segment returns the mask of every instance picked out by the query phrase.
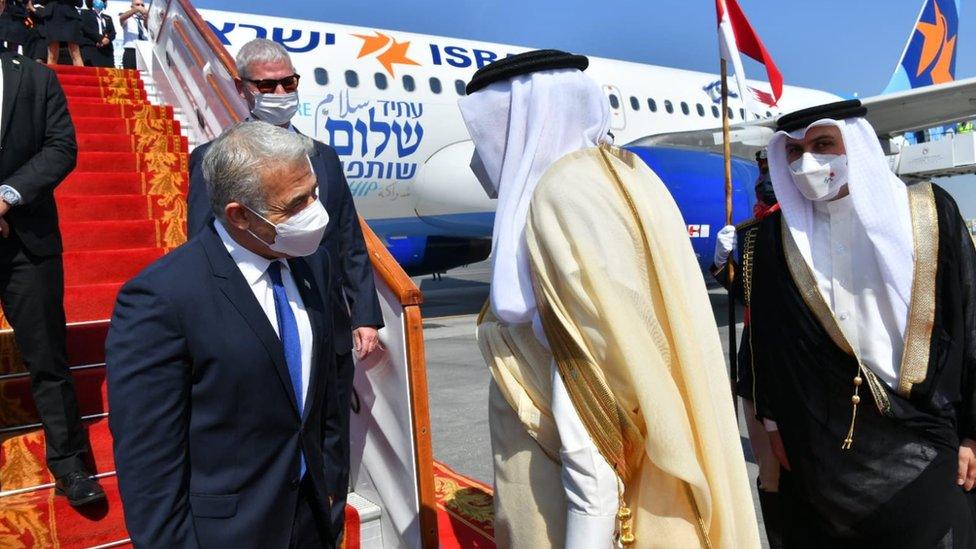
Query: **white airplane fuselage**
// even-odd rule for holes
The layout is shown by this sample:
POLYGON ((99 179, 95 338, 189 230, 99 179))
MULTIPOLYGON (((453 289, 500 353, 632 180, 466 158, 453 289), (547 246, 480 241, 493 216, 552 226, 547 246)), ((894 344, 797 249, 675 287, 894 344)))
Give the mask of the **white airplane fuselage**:
MULTIPOLYGON (((488 198, 467 167, 473 148, 456 103, 474 72, 491 61, 528 50, 523 47, 327 23, 211 10, 199 10, 232 56, 248 41, 257 37, 273 39, 289 49, 296 72, 301 75, 299 113, 292 121, 300 131, 335 148, 343 161, 345 174, 359 213, 365 217, 402 263, 420 272, 425 261, 422 239, 433 236, 452 238, 490 238, 495 201, 488 198)), ((719 76, 714 74, 592 57, 587 72, 607 93, 612 109, 612 132, 618 145, 659 134, 721 127, 719 76)), ((777 107, 757 115, 764 117, 838 99, 836 95, 814 89, 786 86, 777 107)), ((729 104, 732 123, 757 118, 748 114, 730 77, 733 94, 729 104)), ((685 204, 675 195, 690 226, 710 226, 719 221, 697 219, 694 204, 685 204)), ((768 83, 749 80, 749 87, 769 91, 768 83)))

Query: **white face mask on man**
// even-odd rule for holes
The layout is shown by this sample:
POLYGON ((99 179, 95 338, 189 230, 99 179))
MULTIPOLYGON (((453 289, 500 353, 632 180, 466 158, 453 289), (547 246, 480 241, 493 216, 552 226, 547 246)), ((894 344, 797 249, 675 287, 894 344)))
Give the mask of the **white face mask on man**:
POLYGON ((802 157, 789 164, 794 183, 802 195, 810 201, 825 201, 830 200, 837 196, 844 185, 848 184, 848 164, 846 155, 804 153, 802 157))
MULTIPOLYGON (((317 198, 313 203, 282 223, 275 224, 249 207, 250 211, 275 228, 276 236, 274 241, 270 244, 266 243, 271 250, 293 257, 305 257, 313 254, 318 249, 330 217, 321 202, 317 198)), ((248 228, 249 233, 263 242, 264 241, 248 228)))
POLYGON ((297 91, 284 94, 264 93, 255 93, 254 98, 255 102, 250 114, 256 119, 277 126, 283 126, 290 123, 290 122, 297 112, 299 104, 299 99, 297 91))

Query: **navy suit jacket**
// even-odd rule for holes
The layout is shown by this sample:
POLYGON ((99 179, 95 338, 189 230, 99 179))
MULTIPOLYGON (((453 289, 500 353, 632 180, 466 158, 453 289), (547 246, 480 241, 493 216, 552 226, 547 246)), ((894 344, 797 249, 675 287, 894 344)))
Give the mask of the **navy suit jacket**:
POLYGON ((341 457, 334 354, 330 318, 320 285, 329 281, 328 273, 315 271, 329 263, 292 259, 289 263, 310 318, 314 334, 313 358, 304 414, 299 414, 280 339, 212 225, 190 241, 157 261, 124 286, 118 296, 106 344, 107 379, 116 465, 128 532, 137 547, 288 547, 299 491, 300 454, 305 456, 307 471, 325 517, 330 516, 329 496, 335 492, 341 457))
MULTIPOLYGON (((353 200, 338 156, 333 148, 318 141, 313 141, 315 148, 311 161, 318 180, 319 196, 330 218, 320 247, 327 249, 332 277, 331 284, 336 353, 347 354, 352 348, 352 329, 364 326, 383 327, 382 312, 377 298, 372 268, 353 200)), ((190 180, 188 194, 188 232, 191 237, 205 228, 214 217, 202 168, 202 160, 211 143, 197 146, 190 158, 190 180)))

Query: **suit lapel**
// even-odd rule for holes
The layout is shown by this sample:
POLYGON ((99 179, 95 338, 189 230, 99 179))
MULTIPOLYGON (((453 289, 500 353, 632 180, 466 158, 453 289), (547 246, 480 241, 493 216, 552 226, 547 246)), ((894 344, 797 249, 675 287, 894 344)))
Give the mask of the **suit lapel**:
POLYGON ((20 59, 8 53, 0 56, 0 68, 3 72, 3 89, 2 112, 0 112, 0 144, 2 144, 9 128, 14 106, 19 89, 22 73, 22 64, 20 59))
MULTIPOLYGON (((309 385, 306 395, 314 395, 313 390, 318 387, 320 378, 322 374, 322 358, 329 348, 328 341, 325 337, 328 333, 325 328, 325 322, 323 314, 324 307, 318 286, 305 260, 301 259, 292 259, 288 262, 290 267, 310 321, 313 335, 313 346, 309 377, 309 385)), ((303 412, 303 422, 307 417, 309 410, 313 407, 306 398, 305 408, 303 412)))
POLYGON ((281 342, 239 269, 230 256, 212 225, 207 227, 203 237, 203 244, 211 264, 212 272, 221 291, 243 318, 266 349, 278 374, 283 387, 297 415, 297 403, 284 355, 283 347, 281 342))

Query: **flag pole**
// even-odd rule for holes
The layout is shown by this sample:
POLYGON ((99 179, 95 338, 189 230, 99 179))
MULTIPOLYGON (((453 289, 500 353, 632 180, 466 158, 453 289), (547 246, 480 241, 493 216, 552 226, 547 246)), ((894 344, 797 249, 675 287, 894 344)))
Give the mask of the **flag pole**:
MULTIPOLYGON (((721 89, 724 171, 726 225, 733 225, 733 216, 730 127, 728 100, 727 59, 721 58, 721 89)), ((738 423, 738 402, 735 388, 738 375, 737 360, 736 307, 733 289, 734 273, 734 265, 732 259, 734 255, 734 249, 726 264, 728 296, 729 372, 735 416, 738 423)))

